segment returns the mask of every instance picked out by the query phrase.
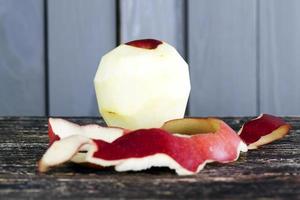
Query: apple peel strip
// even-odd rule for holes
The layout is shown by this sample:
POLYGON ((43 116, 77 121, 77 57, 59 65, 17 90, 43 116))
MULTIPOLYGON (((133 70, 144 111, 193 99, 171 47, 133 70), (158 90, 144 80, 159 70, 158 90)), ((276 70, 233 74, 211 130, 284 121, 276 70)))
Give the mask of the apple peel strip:
POLYGON ((291 126, 285 122, 279 117, 267 114, 262 114, 257 117, 245 123, 239 131, 238 133, 241 138, 248 146, 248 150, 256 149, 261 146, 272 142, 282 138, 283 137, 287 134, 291 128, 291 126))
MULTIPOLYGON (((58 118, 49 118, 48 123, 48 127, 49 145, 51 146, 54 142, 74 135, 78 135, 86 137, 90 139, 102 140, 107 142, 111 142, 120 137, 126 134, 131 131, 126 129, 115 127, 104 127, 97 124, 90 124, 81 126, 77 124, 64 119, 58 118)), ((86 157, 87 145, 83 145, 80 149, 71 159, 72 162, 77 163, 86 163, 86 157)))
MULTIPOLYGON (((109 166, 115 166, 116 171, 136 171, 150 168, 155 166, 162 167, 168 167, 175 170, 178 175, 188 175, 197 173, 204 167, 206 163, 215 161, 225 163, 235 161, 239 156, 240 151, 247 151, 246 146, 235 132, 226 124, 223 121, 215 119, 207 119, 199 118, 197 122, 201 122, 199 128, 200 134, 187 135, 177 134, 176 135, 162 129, 142 129, 125 134, 113 141, 105 141, 97 139, 91 139, 81 135, 75 135, 66 137, 54 142, 52 146, 47 151, 39 163, 39 170, 42 172, 47 171, 49 168, 66 162, 79 152, 81 147, 87 146, 87 154, 83 157, 87 163, 95 164, 106 167, 109 166), (220 128, 214 133, 201 133, 203 128, 201 123, 208 125, 212 124, 220 128), (62 154, 59 154, 60 151, 66 151, 62 154)), ((178 124, 174 121, 170 126, 178 124)))
POLYGON ((87 137, 91 139, 97 139, 109 142, 111 142, 125 134, 131 131, 122 128, 114 127, 105 127, 95 124, 90 124, 81 126, 77 124, 64 119, 56 118, 49 118, 48 123, 48 135, 50 140, 50 144, 51 144, 55 141, 73 135, 81 135, 87 137))
MULTIPOLYGON (((102 127, 98 125, 92 125, 80 126, 62 119, 49 118, 49 133, 50 143, 54 143, 45 154, 39 163, 39 171, 46 171, 51 167, 61 164, 70 160, 73 162, 97 166, 115 166, 116 171, 136 171, 145 169, 156 166, 163 167, 168 167, 175 170, 180 175, 186 175, 198 173, 204 167, 206 163, 217 161, 223 163, 234 161, 238 158, 240 151, 247 151, 246 142, 248 149, 255 149, 260 146, 281 138, 288 133, 290 126, 284 122, 281 118, 266 114, 262 115, 245 123, 239 132, 239 137, 234 132, 227 124, 220 120, 212 118, 187 118, 167 121, 160 129, 142 129, 132 132, 120 128, 102 127), (240 142, 236 149, 236 153, 231 153, 231 157, 221 158, 222 152, 229 152, 221 149, 214 149, 210 143, 217 144, 218 139, 212 138, 218 136, 224 136, 221 143, 225 144, 229 141, 237 141, 239 140, 227 138, 235 135, 242 139, 245 143, 240 142), (198 150, 203 159, 191 165, 186 165, 180 156, 190 148, 198 150), (187 147, 182 149, 174 154, 174 144, 187 147), (204 150, 209 150, 218 154, 204 157, 202 155, 209 155, 209 152, 204 150), (151 148, 145 151, 144 145, 148 143, 151 148), (173 144, 173 147, 165 148, 166 144, 173 144), (162 137, 167 141, 161 142, 162 137), (226 129, 225 133, 219 132, 226 129), (118 147, 119 151, 115 151, 118 147)), ((197 160, 198 154, 195 158, 195 153, 188 152, 186 157, 192 157, 189 161, 197 160)), ((218 144, 215 148, 223 145, 218 144)))

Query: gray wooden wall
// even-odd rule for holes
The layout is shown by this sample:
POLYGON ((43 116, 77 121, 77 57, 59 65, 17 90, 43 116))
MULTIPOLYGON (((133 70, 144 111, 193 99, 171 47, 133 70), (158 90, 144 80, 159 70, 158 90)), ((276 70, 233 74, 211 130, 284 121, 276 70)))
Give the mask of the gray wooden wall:
POLYGON ((300 0, 283 1, 277 0, 186 0, 58 0, 0 0, 0 116, 11 115, 29 115, 41 116, 45 115, 62 116, 99 116, 93 85, 93 79, 100 57, 121 42, 142 38, 156 38, 164 40, 175 46, 185 59, 189 62, 192 85, 192 90, 189 103, 189 115, 197 116, 216 115, 220 116, 231 115, 255 115, 262 112, 267 112, 280 115, 300 115, 300 88, 299 84, 300 70, 300 0))

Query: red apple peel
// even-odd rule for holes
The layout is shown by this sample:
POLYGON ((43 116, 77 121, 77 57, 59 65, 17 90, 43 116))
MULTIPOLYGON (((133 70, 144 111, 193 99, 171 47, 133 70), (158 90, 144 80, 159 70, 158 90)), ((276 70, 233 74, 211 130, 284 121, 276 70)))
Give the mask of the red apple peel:
MULTIPOLYGON (((168 126, 172 127, 176 126, 184 120, 184 124, 190 124, 190 120, 194 123, 199 123, 198 127, 192 131, 199 131, 200 134, 193 133, 188 130, 181 130, 181 133, 187 132, 190 135, 172 134, 162 129, 141 129, 122 136, 110 143, 102 140, 91 140, 88 142, 78 136, 72 136, 53 143, 60 143, 66 140, 77 140, 73 145, 72 149, 78 152, 81 146, 89 142, 88 152, 85 160, 90 163, 102 166, 115 166, 116 171, 141 170, 146 169, 153 166, 168 167, 175 170, 179 175, 186 175, 198 173, 204 167, 206 163, 215 161, 223 163, 235 161, 238 157, 240 151, 246 151, 247 149, 245 145, 236 133, 226 124, 223 121, 215 119, 185 119, 168 122, 168 126)), ((55 157, 52 153, 51 146, 40 162, 41 169, 48 169, 47 165, 52 166, 57 164, 61 164, 61 160, 65 161, 71 157, 68 155, 75 155, 77 152, 69 153, 64 159, 60 158, 58 162, 46 163, 42 160, 52 160, 47 157, 55 157)), ((58 145, 63 149, 63 145, 58 145)))
MULTIPOLYGON (((56 141, 75 135, 83 136, 90 139, 95 139, 102 140, 107 142, 111 142, 123 135, 128 134, 129 130, 113 127, 103 127, 99 125, 95 124, 90 124, 82 126, 66 120, 58 118, 49 118, 48 122, 48 126, 49 146, 50 146, 56 141)), ((84 144, 79 150, 81 151, 77 153, 72 157, 71 161, 77 163, 86 164, 86 152, 88 147, 84 144)), ((71 143, 66 143, 69 144, 71 143)))
POLYGON ((291 127, 290 125, 286 123, 279 117, 274 116, 267 114, 261 114, 260 116, 245 123, 241 129, 240 128, 239 134, 242 140, 248 145, 248 149, 257 149, 258 147, 271 142, 279 139, 285 136, 289 131, 291 127))
POLYGON ((131 41, 126 43, 126 45, 132 46, 140 48, 149 49, 149 50, 154 49, 156 49, 161 43, 162 45, 162 42, 158 40, 152 39, 140 39, 142 40, 137 40, 131 41))
POLYGON ((109 142, 111 142, 116 139, 129 132, 129 130, 121 128, 113 127, 105 127, 95 124, 90 124, 81 126, 72 122, 63 119, 57 118, 49 118, 48 123, 48 133, 50 141, 50 145, 51 144, 55 141, 72 135, 81 135, 91 139, 97 139, 109 142))
POLYGON ((49 146, 51 146, 55 141, 60 140, 60 139, 59 135, 54 132, 51 124, 52 119, 50 117, 48 120, 48 132, 49 142, 49 146))

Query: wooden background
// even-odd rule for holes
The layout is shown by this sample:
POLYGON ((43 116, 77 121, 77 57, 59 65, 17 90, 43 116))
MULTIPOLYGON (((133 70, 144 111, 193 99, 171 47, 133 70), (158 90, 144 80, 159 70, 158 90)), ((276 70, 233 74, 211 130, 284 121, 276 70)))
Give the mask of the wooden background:
POLYGON ((267 112, 279 115, 300 115, 300 87, 299 83, 300 69, 300 1, 296 0, 283 1, 277 0, 218 0, 87 0, 0 0, 0 116, 25 115, 42 116, 46 115, 63 116, 99 116, 92 82, 101 56, 122 42, 140 38, 156 38, 164 40, 175 46, 190 65, 192 88, 189 105, 189 115, 197 116, 216 115, 222 116, 231 115, 255 115, 262 112, 267 112))

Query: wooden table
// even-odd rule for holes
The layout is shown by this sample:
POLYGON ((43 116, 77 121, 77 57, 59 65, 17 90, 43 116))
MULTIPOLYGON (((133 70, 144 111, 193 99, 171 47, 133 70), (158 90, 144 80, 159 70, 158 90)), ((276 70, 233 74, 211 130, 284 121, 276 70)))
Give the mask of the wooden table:
MULTIPOLYGON (((288 136, 281 140, 254 151, 242 154, 238 161, 230 164, 209 164, 197 176, 177 176, 174 172, 164 168, 157 168, 140 172, 117 173, 111 169, 101 170, 90 169, 72 164, 68 164, 44 174, 39 174, 36 170, 36 162, 46 150, 48 142, 47 129, 47 118, 26 117, 0 117, 0 199, 22 199, 26 198, 39 199, 95 199, 100 197, 105 198, 123 198, 152 199, 161 198, 165 199, 208 198, 217 199, 221 198, 232 199, 239 199, 243 198, 250 199, 261 198, 272 199, 277 198, 300 199, 300 117, 288 117, 284 119, 292 125, 293 129, 288 136)), ((228 117, 223 119, 235 129, 239 129, 242 123, 250 118, 238 118, 228 117)), ((104 124, 102 120, 94 118, 68 118, 81 124, 92 123, 104 124)))

